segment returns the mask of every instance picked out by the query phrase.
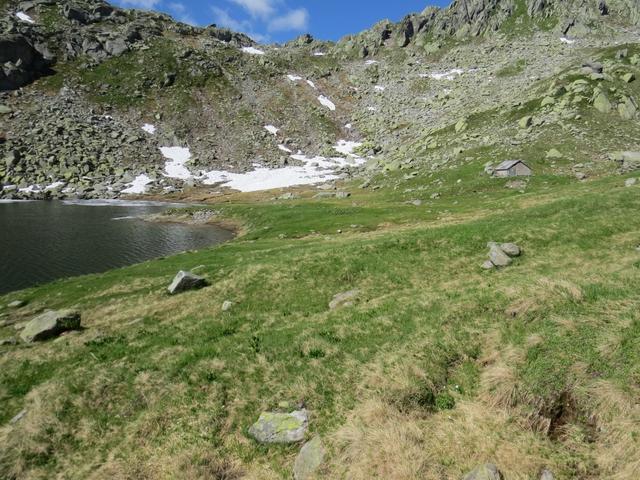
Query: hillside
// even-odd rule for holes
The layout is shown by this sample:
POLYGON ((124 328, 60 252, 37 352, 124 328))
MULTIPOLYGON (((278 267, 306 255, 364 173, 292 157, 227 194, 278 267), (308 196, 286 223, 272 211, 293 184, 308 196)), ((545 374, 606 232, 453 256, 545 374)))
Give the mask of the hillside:
POLYGON ((640 465, 640 281, 640 173, 640 8, 633 0, 456 0, 446 9, 428 8, 397 23, 385 21, 333 44, 305 36, 283 45, 259 45, 246 36, 213 26, 196 29, 163 15, 114 8, 101 1, 0 1, 4 77, 0 77, 0 180, 3 198, 161 198, 203 204, 167 213, 165 221, 189 221, 201 215, 237 229, 237 239, 217 247, 184 253, 105 273, 63 280, 0 297, 0 478, 299 479, 635 479, 640 465), (81 311, 83 328, 43 342, 21 342, 26 323, 45 310, 81 311), (252 425, 261 417, 295 412, 309 415, 303 437, 286 444, 259 443, 252 425), (178 270, 192 270, 207 279, 209 287, 170 296, 165 290, 178 270), (522 160, 534 175, 504 179, 491 174, 506 160, 522 160), (493 242, 521 250, 498 269, 493 242))

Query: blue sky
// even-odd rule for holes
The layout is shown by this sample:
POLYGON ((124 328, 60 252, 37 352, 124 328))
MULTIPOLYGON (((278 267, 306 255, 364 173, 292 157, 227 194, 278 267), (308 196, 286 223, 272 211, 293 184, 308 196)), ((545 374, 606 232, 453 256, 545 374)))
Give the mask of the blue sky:
POLYGON ((116 5, 162 11, 170 14, 179 20, 195 25, 205 26, 213 23, 246 33, 261 42, 284 42, 304 33, 310 33, 318 39, 336 40, 347 34, 356 33, 371 26, 378 21, 387 18, 398 21, 408 13, 421 11, 428 5, 446 6, 450 0, 403 0, 399 1, 377 0, 188 0, 113 0, 116 5))

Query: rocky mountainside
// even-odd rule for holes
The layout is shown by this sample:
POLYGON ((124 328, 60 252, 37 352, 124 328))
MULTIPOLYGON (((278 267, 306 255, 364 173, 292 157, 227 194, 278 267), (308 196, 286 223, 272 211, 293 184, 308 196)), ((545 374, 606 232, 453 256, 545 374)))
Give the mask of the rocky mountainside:
POLYGON ((0 2, 0 55, 4 67, 0 73, 0 181, 4 197, 116 197, 129 194, 181 192, 189 188, 253 190, 361 176, 366 187, 380 170, 398 169, 435 171, 448 165, 484 158, 486 162, 517 156, 537 164, 547 155, 531 145, 547 143, 560 129, 587 144, 549 164, 538 165, 563 176, 582 164, 582 171, 609 168, 597 159, 611 158, 611 151, 638 149, 636 83, 640 6, 633 0, 456 0, 446 9, 428 8, 395 24, 384 20, 369 30, 332 44, 303 36, 284 45, 260 46, 244 35, 214 26, 200 29, 176 22, 166 15, 116 8, 98 0, 70 1, 34 0, 0 2), (617 124, 626 141, 607 131, 617 124), (582 65, 592 62, 603 64, 586 72, 582 65), (530 117, 521 129, 517 119, 530 117))

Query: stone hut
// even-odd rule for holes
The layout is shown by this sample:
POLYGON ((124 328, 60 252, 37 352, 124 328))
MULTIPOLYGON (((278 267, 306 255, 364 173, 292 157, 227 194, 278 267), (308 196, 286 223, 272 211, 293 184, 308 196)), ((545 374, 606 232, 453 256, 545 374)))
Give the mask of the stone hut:
POLYGON ((494 169, 493 175, 496 177, 503 177, 526 176, 532 176, 532 169, 523 162, 519 160, 509 160, 501 163, 494 169))

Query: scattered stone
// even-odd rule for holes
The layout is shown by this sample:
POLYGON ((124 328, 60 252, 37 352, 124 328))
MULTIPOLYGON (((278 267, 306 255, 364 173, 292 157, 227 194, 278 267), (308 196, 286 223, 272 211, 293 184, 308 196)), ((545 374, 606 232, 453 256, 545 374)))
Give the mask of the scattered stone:
POLYGON ((581 181, 585 180, 588 178, 587 174, 586 174, 582 172, 576 172, 575 175, 576 178, 581 181))
POLYGON ((270 444, 273 443, 293 443, 302 441, 308 426, 308 413, 305 409, 294 411, 290 413, 264 412, 260 415, 259 420, 249 428, 249 434, 260 443, 270 444))
POLYGON ((229 301, 224 301, 222 307, 222 311, 229 311, 233 306, 234 305, 233 302, 229 301))
POLYGON ((491 261, 492 260, 487 260, 482 264, 481 268, 485 270, 490 270, 496 267, 495 266, 491 261))
POLYGON ((27 413, 27 411, 26 410, 22 410, 10 420, 10 424, 14 424, 18 422, 23 418, 24 418, 27 413))
POLYGON ((637 184, 637 178, 630 178, 625 181, 625 187, 631 187, 637 184))
POLYGON ((555 477, 551 471, 545 468, 545 469, 542 470, 540 474, 540 480, 554 480, 555 477))
POLYGON ((168 289, 169 294, 173 295, 179 293, 190 290, 198 289, 207 286, 207 281, 202 277, 196 275, 190 272, 180 271, 175 277, 168 289))
POLYGON ((522 117, 519 121, 518 124, 521 129, 525 129, 531 127, 533 123, 533 117, 531 116, 524 116, 526 117, 522 117))
POLYGON ((463 477, 463 480, 503 480, 502 474, 494 464, 488 463, 477 467, 472 471, 467 474, 463 477))
POLYGON ((600 112, 606 114, 610 113, 613 107, 611 103, 606 94, 602 90, 598 90, 595 95, 593 102, 594 107, 600 112))
POLYGON ((557 149, 553 148, 546 153, 546 158, 549 159, 559 159, 563 158, 563 156, 557 149))
POLYGON ((26 302, 22 300, 17 300, 10 302, 8 305, 9 308, 16 309, 24 307, 26 304, 26 302))
POLYGON ((12 113, 12 109, 6 105, 0 104, 0 115, 5 115, 11 113, 12 113))
POLYGON ((521 250, 519 246, 513 243, 504 243, 500 244, 500 249, 509 256, 512 257, 517 257, 521 255, 521 250))
POLYGON ((353 306, 360 293, 360 291, 356 289, 341 293, 335 295, 329 305, 330 310, 334 310, 340 307, 346 307, 353 306))
POLYGON ((28 322, 20 336, 22 340, 28 343, 39 341, 43 341, 59 335, 64 332, 79 329, 81 322, 81 314, 73 310, 64 310, 60 311, 48 311, 28 322))
POLYGON ((322 464, 326 453, 321 438, 317 436, 315 437, 304 445, 296 458, 294 466, 294 476, 295 480, 309 480, 312 476, 322 464))
POLYGON ((340 191, 335 193, 335 197, 339 199, 343 199, 348 198, 352 195, 351 194, 350 192, 340 191))
POLYGON ((629 83, 633 82, 636 78, 634 74, 632 73, 626 73, 621 77, 624 82, 629 83))
POLYGON ((489 259, 494 266, 499 267, 503 267, 508 266, 512 263, 512 259, 497 245, 490 246, 489 259))
POLYGON ((418 207, 422 205, 422 200, 416 199, 418 200, 414 200, 410 201, 410 205, 411 204, 418 207))
POLYGON ((464 132, 468 127, 468 123, 466 119, 460 119, 455 125, 455 132, 458 133, 464 132))
POLYGON ((527 182, 522 180, 512 180, 514 181, 510 181, 505 184, 505 187, 510 189, 521 190, 525 189, 527 186, 527 182))

